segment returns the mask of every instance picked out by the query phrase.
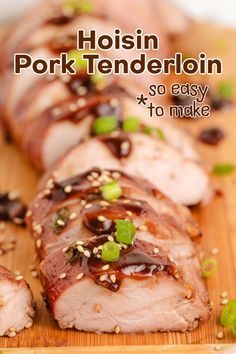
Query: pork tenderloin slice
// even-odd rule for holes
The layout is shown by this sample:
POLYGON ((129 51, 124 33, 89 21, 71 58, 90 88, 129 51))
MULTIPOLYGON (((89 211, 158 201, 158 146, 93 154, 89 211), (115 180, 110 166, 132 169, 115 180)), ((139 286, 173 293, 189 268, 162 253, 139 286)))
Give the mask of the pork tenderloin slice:
POLYGON ((0 336, 7 336, 12 337, 23 329, 32 327, 33 319, 35 313, 33 297, 31 290, 28 284, 22 279, 17 280, 17 277, 11 272, 4 267, 0 266, 0 336))
POLYGON ((69 152, 59 163, 55 165, 51 172, 55 173, 57 180, 62 180, 68 178, 72 173, 77 174, 85 171, 91 169, 96 161, 96 166, 100 168, 117 169, 144 178, 153 183, 155 187, 171 198, 176 202, 188 205, 195 205, 202 202, 207 198, 209 191, 209 180, 207 175, 201 166, 194 162, 183 157, 180 153, 169 146, 164 142, 160 141, 153 137, 140 133, 133 133, 128 135, 121 134, 117 136, 112 135, 90 139, 80 144, 69 152))
POLYGON ((95 240, 91 240, 83 246, 91 251, 91 258, 80 254, 77 259, 74 253, 73 259, 60 250, 49 255, 41 264, 41 277, 49 304, 54 317, 62 328, 74 328, 81 330, 96 332, 119 332, 126 333, 164 331, 184 331, 196 328, 200 320, 206 320, 209 315, 209 309, 206 303, 201 302, 192 290, 192 287, 185 283, 184 274, 169 260, 168 253, 159 246, 159 254, 154 254, 153 250, 155 246, 149 243, 137 240, 134 245, 122 252, 119 260, 109 264, 109 269, 105 271, 102 267, 106 264, 92 254, 92 248, 100 242, 104 242, 104 235, 95 240))
MULTIPOLYGON (((35 239, 40 246, 37 250, 41 258, 44 257, 48 252, 57 247, 62 247, 70 240, 74 240, 78 234, 86 236, 86 232, 81 229, 81 219, 92 210, 90 208, 86 209, 89 204, 102 213, 111 204, 111 208, 117 206, 124 209, 124 214, 128 210, 132 210, 137 213, 141 211, 144 215, 152 210, 158 214, 165 225, 168 224, 174 229, 169 231, 170 235, 176 229, 180 233, 184 233, 194 239, 201 235, 199 227, 192 217, 191 213, 186 207, 173 203, 170 199, 166 197, 152 185, 145 180, 125 174, 119 171, 115 171, 107 170, 105 171, 95 168, 85 173, 75 176, 67 180, 58 183, 52 180, 45 182, 41 182, 41 190, 30 206, 31 211, 27 219, 27 223, 35 239), (111 203, 104 203, 100 191, 100 186, 114 178, 117 180, 122 189, 122 198, 111 203), (62 212, 67 213, 66 221, 66 228, 61 228, 58 233, 58 227, 55 228, 55 217, 62 212), (72 188, 71 193, 65 193, 64 189, 70 185, 72 188), (99 182, 104 178, 104 182, 99 182), (94 200, 90 199, 92 195, 94 200)), ((164 227, 158 233, 166 234, 164 227)))

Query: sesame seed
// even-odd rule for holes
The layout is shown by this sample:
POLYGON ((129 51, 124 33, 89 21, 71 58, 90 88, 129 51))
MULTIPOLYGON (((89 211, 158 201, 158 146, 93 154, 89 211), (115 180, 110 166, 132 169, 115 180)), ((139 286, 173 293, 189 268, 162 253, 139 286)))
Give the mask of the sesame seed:
POLYGON ((114 179, 119 179, 121 176, 122 175, 118 172, 114 172, 113 171, 112 176, 114 179))
POLYGON ((40 239, 39 238, 36 242, 36 247, 39 248, 42 246, 42 240, 40 239))
POLYGON ((215 255, 219 253, 219 249, 217 248, 213 248, 211 251, 212 254, 215 255))
POLYGON ((51 111, 53 112, 51 112, 54 117, 58 116, 62 113, 62 109, 58 107, 55 108, 51 111))
POLYGON ((123 204, 127 204, 131 202, 130 201, 129 199, 125 199, 123 202, 125 203, 123 204))
POLYGON ((102 250, 103 246, 101 245, 100 244, 97 248, 99 249, 97 250, 102 250))
POLYGON ((147 231, 147 226, 146 225, 142 225, 137 228, 141 231, 147 231))
POLYGON ((95 177, 95 179, 99 177, 99 174, 96 172, 92 172, 91 174, 94 179, 95 177))
POLYGON ((221 350, 221 346, 217 345, 219 346, 215 346, 214 349, 216 351, 220 351, 221 350))
POLYGON ((38 276, 38 272, 35 270, 34 269, 31 273, 32 277, 37 278, 38 276))
POLYGON ((101 206, 105 207, 110 205, 111 204, 106 201, 100 201, 99 205, 100 203, 100 207, 101 206))
POLYGON ((81 108, 85 106, 86 104, 86 100, 82 98, 77 100, 77 104, 78 108, 81 108))
POLYGON ((159 249, 158 248, 154 248, 153 252, 155 253, 153 254, 158 254, 159 253, 159 249))
POLYGON ((108 241, 113 242, 114 240, 114 238, 110 235, 107 237, 108 241))
POLYGON ((90 175, 88 175, 87 178, 88 181, 92 182, 93 181, 93 177, 90 175))
POLYGON ((129 149, 130 145, 131 144, 127 141, 126 141, 122 142, 122 143, 120 147, 121 148, 121 152, 123 155, 127 153, 129 149))
POLYGON ((115 326, 114 331, 116 334, 120 333, 121 329, 120 330, 120 326, 116 325, 118 326, 115 326))
POLYGON ((91 183, 92 187, 96 187, 100 186, 100 182, 98 181, 94 181, 91 183))
POLYGON ((71 103, 69 106, 69 111, 73 112, 77 111, 78 107, 76 103, 71 103))
POLYGON ((83 246, 79 245, 77 248, 78 251, 82 253, 84 253, 84 249, 83 246))
POLYGON ((120 101, 116 98, 112 98, 110 101, 110 105, 113 107, 114 107, 118 106, 119 102, 120 101))
POLYGON ((14 219, 13 217, 13 222, 16 224, 20 225, 23 224, 23 219, 16 217, 14 219))
POLYGON ((92 204, 86 204, 84 208, 87 209, 91 208, 92 206, 92 204))
POLYGON ((88 259, 91 255, 90 252, 87 250, 86 251, 85 249, 84 254, 88 259))
POLYGON ((8 332, 8 337, 12 337, 11 338, 16 336, 16 332, 10 332, 9 334, 8 332))
POLYGON ((108 265, 110 264, 107 264, 103 266, 102 269, 104 270, 108 270, 110 266, 108 265))
POLYGON ((73 214, 70 214, 69 218, 70 220, 74 220, 76 218, 77 214, 75 213, 71 213, 73 214))
POLYGON ((226 298, 222 300, 221 300, 220 304, 222 305, 226 305, 228 303, 228 299, 226 298))
POLYGON ((128 246, 126 244, 120 243, 120 246, 125 249, 127 249, 128 246))
POLYGON ((78 280, 82 279, 82 278, 84 275, 84 273, 79 273, 76 278, 78 280))
POLYGON ((77 91, 76 89, 77 94, 81 95, 85 95, 87 92, 87 88, 83 86, 79 87, 78 87, 77 91))
POLYGON ((95 247, 93 249, 93 254, 97 254, 98 253, 98 249, 99 248, 95 247))
POLYGON ((16 276, 15 280, 16 278, 16 281, 19 281, 23 279, 23 276, 21 275, 17 275, 19 276, 16 276))
POLYGON ((126 213, 128 216, 132 216, 133 215, 131 211, 127 210, 129 211, 126 211, 126 213))
POLYGON ((101 310, 101 305, 97 304, 95 306, 96 313, 97 311, 99 313, 101 310))
POLYGON ((216 338, 219 339, 223 339, 223 335, 224 336, 222 331, 220 331, 216 334, 216 338))
POLYGON ((72 187, 73 186, 69 185, 64 188, 64 192, 68 194, 71 193, 72 189, 72 187))
POLYGON ((8 194, 8 199, 12 201, 17 200, 15 199, 19 198, 19 193, 17 192, 11 192, 9 193, 8 194))
POLYGON ((60 219, 56 221, 57 224, 61 226, 65 226, 65 224, 63 220, 60 219))
POLYGON ((84 245, 84 241, 78 240, 77 242, 76 240, 76 245, 84 245))
POLYGON ((225 298, 227 298, 227 292, 225 291, 221 293, 220 296, 220 297, 225 298))
POLYGON ((64 247, 62 251, 64 252, 62 253, 66 253, 69 249, 68 245, 67 247, 64 247))
POLYGON ((97 221, 103 222, 107 219, 103 216, 101 215, 99 215, 97 219, 99 220, 97 221))
POLYGON ((174 259, 172 255, 168 255, 168 258, 171 263, 172 261, 173 263, 174 259))
POLYGON ((29 210, 26 212, 26 217, 31 217, 33 213, 31 212, 33 211, 29 210))
POLYGON ((9 332, 16 332, 16 329, 12 327, 10 329, 9 327, 9 332))
POLYGON ((111 283, 116 283, 116 278, 115 274, 111 274, 113 275, 110 275, 110 280, 113 282, 111 283))
POLYGON ((107 275, 106 274, 102 274, 104 275, 101 275, 99 279, 100 279, 101 282, 103 282, 107 279, 107 275))
POLYGON ((85 200, 81 200, 80 204, 82 205, 80 206, 85 206, 86 205, 86 201, 85 200))
POLYGON ((51 194, 51 190, 49 189, 45 189, 43 193, 45 196, 50 195, 51 194))
POLYGON ((61 273, 63 274, 60 274, 59 278, 61 279, 65 279, 67 275, 66 273, 61 273))
POLYGON ((33 323, 34 322, 28 322, 25 326, 26 329, 28 329, 32 327, 33 323))

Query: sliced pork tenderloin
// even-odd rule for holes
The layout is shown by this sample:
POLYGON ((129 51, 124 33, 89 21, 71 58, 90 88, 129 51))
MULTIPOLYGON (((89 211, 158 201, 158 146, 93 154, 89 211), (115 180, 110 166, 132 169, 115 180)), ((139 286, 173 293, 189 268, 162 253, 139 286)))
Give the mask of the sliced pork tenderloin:
MULTIPOLYGON (((114 180, 119 181, 119 184, 122 189, 122 199, 112 202, 118 210, 119 216, 125 216, 129 209, 136 211, 141 211, 142 220, 137 219, 136 224, 141 226, 140 233, 140 237, 142 237, 142 226, 147 216, 155 211, 158 215, 156 222, 158 225, 158 234, 165 235, 165 240, 174 238, 171 235, 180 229, 179 235, 185 234, 194 239, 201 235, 199 228, 187 208, 174 203, 145 180, 135 177, 127 175, 118 171, 112 171, 108 170, 104 171, 95 168, 85 173, 58 183, 52 180, 48 181, 42 190, 32 203, 29 214, 27 219, 27 223, 35 239, 38 255, 42 258, 59 247, 63 247, 69 242, 76 240, 79 234, 81 239, 86 239, 90 237, 90 233, 88 229, 89 221, 92 213, 96 212, 98 217, 100 212, 105 213, 106 206, 110 204, 103 201, 100 190, 100 181, 106 182, 114 180), (64 191, 68 186, 72 188, 70 194, 64 191), (58 220, 62 220, 66 227, 57 224, 58 220), (90 200, 92 195, 94 200, 90 200), (131 202, 135 199, 135 203, 131 202), (87 208, 89 204, 91 208, 87 208)), ((102 232, 108 231, 112 225, 101 223, 102 232)), ((90 224, 90 232, 92 227, 90 224)))
POLYGON ((41 277, 48 302, 55 318, 62 328, 75 328, 80 330, 100 332, 119 332, 183 331, 195 329, 199 322, 207 319, 210 313, 208 295, 201 279, 198 259, 191 239, 200 235, 199 228, 192 219, 188 210, 175 204, 144 180, 115 171, 94 169, 88 172, 59 183, 49 180, 32 205, 27 219, 27 223, 34 237, 39 256, 44 259, 41 264, 41 277), (135 226, 135 241, 130 244, 119 243, 117 237, 117 220, 126 220, 135 226), (101 250, 105 242, 115 242, 121 247, 121 254, 118 260, 113 262, 102 259, 101 250), (104 186, 114 181, 121 189, 120 195, 108 202, 102 192, 104 186), (84 299, 84 291, 90 295, 84 299))
POLYGON ((80 173, 90 169, 95 165, 102 169, 117 169, 146 179, 152 183, 165 194, 171 198, 176 202, 188 205, 196 205, 206 200, 209 195, 209 180, 207 175, 201 166, 194 162, 183 157, 183 155, 162 141, 155 138, 155 137, 140 133, 135 133, 125 134, 116 132, 106 136, 92 138, 85 141, 73 149, 52 168, 49 174, 59 175, 58 180, 66 179, 72 175, 80 173))
POLYGON ((25 328, 30 328, 33 323, 33 319, 35 312, 35 306, 31 289, 24 279, 21 278, 21 276, 17 276, 5 268, 0 265, 0 336, 4 336, 13 337, 19 332, 25 328))

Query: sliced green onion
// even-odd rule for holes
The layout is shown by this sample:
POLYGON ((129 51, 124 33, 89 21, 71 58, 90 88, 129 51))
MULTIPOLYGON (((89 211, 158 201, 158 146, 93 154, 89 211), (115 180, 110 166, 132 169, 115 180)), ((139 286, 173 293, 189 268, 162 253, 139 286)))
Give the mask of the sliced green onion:
POLYGON ((120 197, 122 194, 122 190, 118 182, 114 180, 108 183, 100 188, 101 192, 102 198, 107 201, 112 201, 112 200, 120 198, 120 197))
POLYGON ((133 243, 134 236, 136 231, 136 229, 134 225, 131 221, 127 220, 115 220, 116 226, 116 240, 121 243, 123 243, 129 245, 133 243))
POLYGON ((156 131, 159 138, 161 140, 165 141, 166 140, 165 135, 162 129, 158 128, 157 127, 156 131))
POLYGON ((146 134, 150 135, 156 130, 152 127, 146 126, 143 128, 143 132, 146 134))
POLYGON ((102 260, 106 261, 107 262, 112 262, 118 260, 120 256, 120 248, 118 244, 116 242, 112 241, 109 241, 104 244, 103 243, 102 250, 102 260))
POLYGON ((81 13, 86 14, 90 14, 92 11, 93 10, 91 2, 87 0, 83 1, 75 0, 65 0, 64 4, 63 5, 63 11, 77 12, 78 11, 81 13))
POLYGON ((202 275, 204 278, 208 278, 212 276, 217 270, 218 264, 215 258, 214 258, 211 257, 204 260, 201 265, 202 275))
POLYGON ((151 127, 147 126, 146 125, 143 129, 143 131, 145 134, 152 135, 152 134, 154 135, 156 134, 160 140, 161 140, 165 141, 166 139, 165 135, 162 129, 158 128, 151 127))
POLYGON ((96 119, 93 126, 93 133, 96 135, 100 135, 107 134, 117 129, 118 125, 118 122, 116 117, 114 116, 103 116, 96 119))
POLYGON ((97 84, 102 84, 100 83, 104 84, 106 82, 106 78, 105 75, 102 74, 98 72, 97 72, 91 76, 91 79, 92 83, 96 85, 97 84))
POLYGON ((223 326, 231 326, 236 319, 236 300, 230 300, 224 307, 221 314, 220 323, 223 326))
POLYGON ((217 89, 218 95, 219 93, 220 98, 225 99, 231 99, 233 95, 233 83, 230 81, 225 81, 220 83, 217 89))
POLYGON ((236 165, 230 164, 217 164, 213 166, 212 173, 215 175, 226 175, 234 172, 236 167, 234 166, 236 165))
POLYGON ((128 117, 124 120, 123 125, 123 130, 126 132, 137 132, 139 130, 140 126, 140 122, 139 118, 134 116, 129 116, 131 117, 128 117))
POLYGON ((235 337, 236 335, 236 319, 234 319, 232 323, 232 332, 234 335, 235 337))
POLYGON ((68 58, 71 59, 75 59, 74 68, 78 70, 78 69, 87 70, 87 61, 83 59, 82 55, 86 53, 82 51, 78 51, 77 49, 73 49, 68 52, 68 58))

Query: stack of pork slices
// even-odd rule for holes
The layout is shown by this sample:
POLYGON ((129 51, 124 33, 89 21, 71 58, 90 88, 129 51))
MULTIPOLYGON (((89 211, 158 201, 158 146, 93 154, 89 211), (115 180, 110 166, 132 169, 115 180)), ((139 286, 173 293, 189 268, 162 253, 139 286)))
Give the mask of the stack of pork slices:
MULTIPOLYGON (((68 52, 70 57, 75 56, 77 28, 96 29, 99 34, 107 33, 112 35, 115 28, 120 27, 123 33, 130 32, 141 26, 145 32, 159 33, 162 42, 160 56, 169 53, 170 36, 186 30, 186 19, 167 2, 156 0, 145 2, 141 0, 118 1, 94 0, 90 3, 77 1, 43 1, 16 27, 5 41, 1 65, 3 94, 1 100, 1 106, 4 125, 16 142, 38 169, 46 172, 40 184, 40 190, 27 215, 27 223, 35 239, 36 248, 41 261, 41 278, 52 313, 62 328, 74 328, 87 331, 120 333, 162 331, 183 331, 195 329, 199 322, 208 319, 210 313, 208 296, 201 278, 199 263, 192 240, 200 236, 200 232, 188 209, 180 204, 195 205, 204 201, 209 192, 208 176, 200 165, 193 139, 175 124, 166 119, 149 119, 145 110, 136 104, 135 95, 154 82, 152 76, 124 76, 117 78, 87 75, 86 69, 80 69, 74 76, 38 76, 28 69, 19 76, 14 76, 11 61, 14 52, 28 52, 33 58, 55 58, 62 52, 68 52), (132 16, 126 17, 127 8, 132 9, 132 16)), ((117 57, 117 52, 110 51, 105 54, 112 58, 117 57)), ((134 51, 129 53, 131 59, 138 56, 134 51)), ((127 52, 119 51, 119 57, 127 56, 127 52)))

